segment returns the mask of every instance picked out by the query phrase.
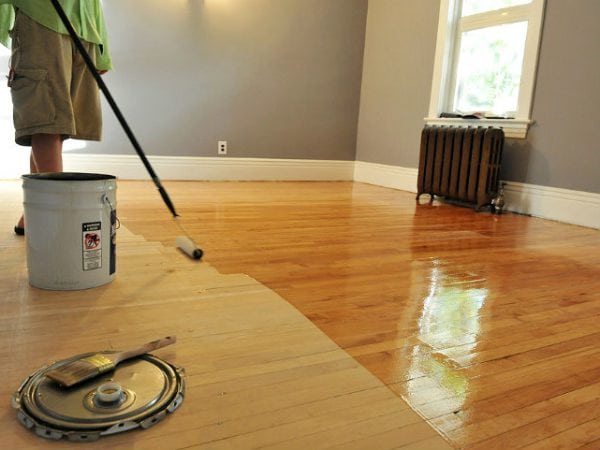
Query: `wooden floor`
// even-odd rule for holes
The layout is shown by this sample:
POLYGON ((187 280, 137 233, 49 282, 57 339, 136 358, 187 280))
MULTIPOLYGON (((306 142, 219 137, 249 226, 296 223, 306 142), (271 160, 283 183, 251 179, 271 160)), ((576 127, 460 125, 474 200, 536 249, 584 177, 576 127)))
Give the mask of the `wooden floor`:
MULTIPOLYGON (((167 188, 187 228, 206 252, 205 262, 221 276, 245 274, 262 283, 264 296, 273 291, 292 305, 357 362, 403 400, 456 448, 506 449, 511 448, 600 448, 600 231, 511 214, 499 216, 436 203, 416 205, 413 194, 356 183, 217 183, 167 182, 167 188)), ((180 233, 150 182, 119 182, 118 207, 121 222, 134 235, 163 244, 155 257, 143 256, 149 262, 166 252, 170 256, 152 270, 169 275, 173 263, 188 275, 178 278, 184 289, 201 290, 207 278, 194 279, 187 259, 168 250, 180 233)), ((357 436, 346 442, 334 441, 350 429, 352 420, 322 428, 314 441, 297 440, 298 447, 399 448, 402 433, 388 434, 383 412, 379 429, 361 441, 357 436)), ((13 381, 36 368, 31 362, 43 363, 49 349, 35 351, 26 345, 27 351, 2 378, 13 381)), ((3 225, 18 218, 19 191, 17 183, 2 183, 3 225)), ((13 265, 24 255, 8 231, 1 235, 4 262, 9 254, 13 265)), ((130 341, 152 327, 147 323, 128 335, 122 326, 102 329, 96 337, 106 338, 114 332, 130 341)), ((8 294, 20 298, 30 291, 21 271, 8 294)), ((13 336, 21 320, 15 311, 11 321, 4 320, 3 336, 13 336)), ((230 441, 231 448, 249 448, 258 442, 241 433, 240 441, 230 441)), ((2 352, 2 365, 21 348, 15 346, 2 352)), ((434 442, 420 439, 423 448, 442 448, 443 441, 434 442)), ((132 256, 119 244, 120 267, 132 256)), ((115 286, 134 275, 120 268, 115 286)), ((318 377, 303 388, 318 391, 323 388, 318 377)), ((192 335, 199 343, 206 337, 199 331, 206 325, 203 321, 192 335)), ((155 428, 171 426, 179 429, 175 418, 155 428)), ((180 364, 189 352, 173 355, 180 364)), ((193 417, 181 418, 183 430, 193 417)), ((309 333, 311 343, 322 338, 309 333)), ((76 344, 61 349, 75 351, 76 344)), ((28 314, 29 303, 19 314, 28 314)), ((77 343, 92 344, 90 338, 77 343)), ((290 353, 300 349, 291 344, 290 353)), ((250 314, 247 320, 260 320, 250 314)))

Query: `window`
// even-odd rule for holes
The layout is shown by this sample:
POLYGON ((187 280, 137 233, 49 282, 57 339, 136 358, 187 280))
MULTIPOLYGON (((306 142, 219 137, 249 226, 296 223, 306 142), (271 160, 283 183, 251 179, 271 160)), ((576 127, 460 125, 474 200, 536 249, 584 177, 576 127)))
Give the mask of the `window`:
POLYGON ((530 116, 544 5, 544 0, 442 0, 441 4, 429 116, 425 119, 428 124, 447 125, 492 125, 502 127, 507 137, 524 138, 532 121, 530 116))

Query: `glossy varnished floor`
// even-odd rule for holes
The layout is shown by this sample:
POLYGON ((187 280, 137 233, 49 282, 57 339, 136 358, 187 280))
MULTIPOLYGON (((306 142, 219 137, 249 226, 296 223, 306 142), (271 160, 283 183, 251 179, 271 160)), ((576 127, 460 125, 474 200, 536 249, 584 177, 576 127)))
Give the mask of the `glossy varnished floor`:
MULTIPOLYGON (((356 183, 216 183, 168 182, 166 186, 188 229, 206 251, 206 261, 223 273, 245 273, 277 292, 419 413, 454 445, 461 448, 600 448, 600 231, 510 214, 497 216, 442 204, 416 205, 413 194, 356 183)), ((119 218, 135 234, 170 247, 179 232, 150 182, 119 182, 119 218)))

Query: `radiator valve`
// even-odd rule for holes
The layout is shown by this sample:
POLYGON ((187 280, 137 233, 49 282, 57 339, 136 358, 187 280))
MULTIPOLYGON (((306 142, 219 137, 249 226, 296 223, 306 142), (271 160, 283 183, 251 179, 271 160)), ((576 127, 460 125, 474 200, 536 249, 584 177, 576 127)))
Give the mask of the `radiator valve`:
POLYGON ((497 214, 501 214, 505 204, 504 195, 504 189, 505 183, 502 183, 498 191, 498 193, 496 197, 491 200, 492 210, 493 212, 497 214))

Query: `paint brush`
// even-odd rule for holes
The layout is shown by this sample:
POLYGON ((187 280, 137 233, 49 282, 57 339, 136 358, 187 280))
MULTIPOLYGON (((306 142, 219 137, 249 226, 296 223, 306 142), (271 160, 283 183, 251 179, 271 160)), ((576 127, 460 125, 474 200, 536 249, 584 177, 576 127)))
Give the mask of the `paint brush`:
POLYGON ((153 341, 136 348, 114 353, 99 353, 84 357, 68 363, 61 367, 46 372, 45 376, 65 387, 69 387, 114 369, 117 365, 123 361, 149 352, 172 344, 176 342, 176 336, 167 336, 165 338, 153 341))

